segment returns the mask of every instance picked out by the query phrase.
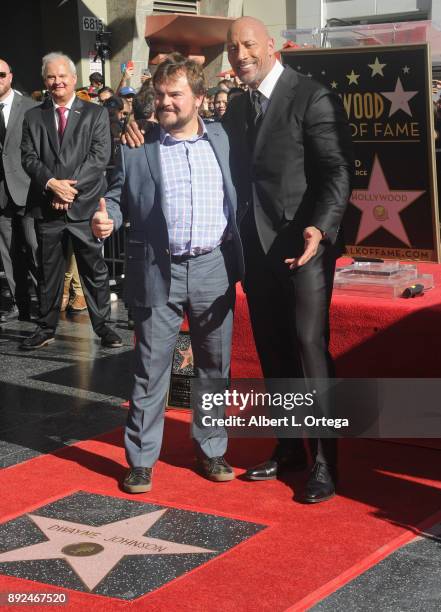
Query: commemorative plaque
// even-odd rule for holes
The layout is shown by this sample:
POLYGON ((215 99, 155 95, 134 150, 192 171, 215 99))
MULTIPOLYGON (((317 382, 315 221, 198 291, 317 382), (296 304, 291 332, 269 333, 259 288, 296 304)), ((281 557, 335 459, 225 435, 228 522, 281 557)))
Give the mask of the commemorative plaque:
POLYGON ((180 331, 178 337, 175 348, 173 358, 169 391, 168 402, 168 406, 176 408, 182 408, 189 409, 191 406, 191 381, 195 376, 193 356, 191 345, 190 335, 188 331, 180 331))

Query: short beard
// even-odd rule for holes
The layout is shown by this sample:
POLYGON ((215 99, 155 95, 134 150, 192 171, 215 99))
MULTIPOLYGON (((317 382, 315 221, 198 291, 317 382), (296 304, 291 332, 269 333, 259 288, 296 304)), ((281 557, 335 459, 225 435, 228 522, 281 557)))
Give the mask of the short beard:
POLYGON ((179 118, 175 116, 175 119, 173 123, 169 123, 163 124, 161 120, 161 110, 158 117, 160 125, 167 131, 174 130, 181 130, 189 123, 193 120, 195 113, 196 107, 194 107, 191 113, 183 117, 179 117, 179 118))
POLYGON ((11 86, 8 87, 4 87, 0 88, 0 96, 2 97, 8 95, 12 88, 11 86))

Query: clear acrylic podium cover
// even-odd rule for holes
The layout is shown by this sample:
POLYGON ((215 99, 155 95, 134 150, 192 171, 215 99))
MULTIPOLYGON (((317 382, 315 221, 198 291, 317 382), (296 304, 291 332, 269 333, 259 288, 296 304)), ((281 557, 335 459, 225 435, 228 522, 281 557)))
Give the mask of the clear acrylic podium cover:
POLYGON ((402 297, 406 289, 420 284, 426 291, 434 286, 433 274, 419 274, 416 264, 404 264, 397 261, 373 262, 357 262, 343 267, 337 268, 334 279, 334 294, 370 297, 393 298, 402 297))
POLYGON ((305 47, 326 48, 353 47, 382 45, 422 43, 429 42, 433 62, 441 62, 441 23, 428 20, 420 21, 380 24, 356 25, 342 25, 320 28, 304 28, 288 30, 282 32, 283 37, 305 47))

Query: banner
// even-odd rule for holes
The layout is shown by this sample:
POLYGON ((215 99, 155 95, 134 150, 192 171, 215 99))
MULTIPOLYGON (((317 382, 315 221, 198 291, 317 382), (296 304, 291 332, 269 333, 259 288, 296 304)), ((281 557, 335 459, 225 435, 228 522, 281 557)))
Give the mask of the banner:
POLYGON ((433 126, 433 118, 430 56, 427 44, 329 49, 305 49, 282 52, 282 61, 299 72, 324 84, 340 97, 349 120, 355 148, 356 167, 353 188, 343 226, 348 255, 356 257, 409 260, 440 261, 438 202, 434 161, 435 132, 433 126))

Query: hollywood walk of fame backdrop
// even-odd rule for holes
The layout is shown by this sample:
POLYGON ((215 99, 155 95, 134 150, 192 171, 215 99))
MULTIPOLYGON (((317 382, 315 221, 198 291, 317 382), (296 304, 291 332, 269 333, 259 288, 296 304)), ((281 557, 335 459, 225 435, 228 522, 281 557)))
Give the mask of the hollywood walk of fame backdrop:
POLYGON ((131 600, 147 594, 224 553, 262 531, 266 526, 241 520, 154 504, 137 502, 79 491, 0 525, 0 574, 12 576, 74 590, 127 600, 131 600))
POLYGON ((434 167, 434 149, 430 63, 430 55, 426 44, 364 47, 353 48, 296 50, 282 53, 282 61, 301 73, 323 83, 340 97, 348 117, 354 143, 356 163, 353 189, 344 222, 344 234, 348 254, 355 257, 440 261, 439 228, 436 182, 434 167))

